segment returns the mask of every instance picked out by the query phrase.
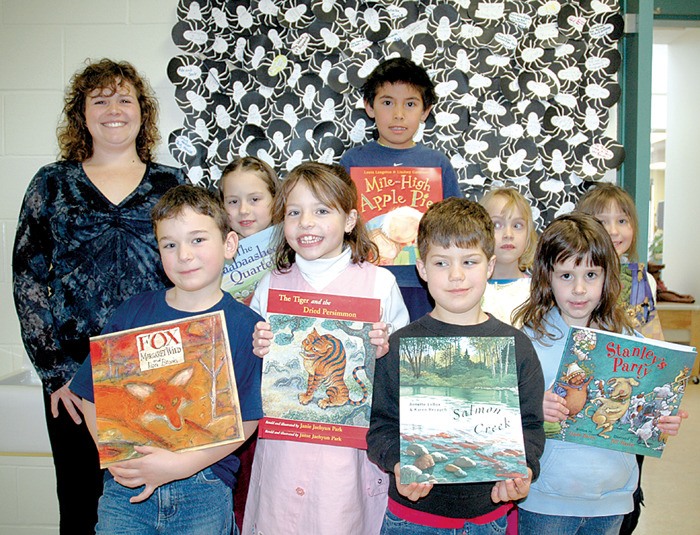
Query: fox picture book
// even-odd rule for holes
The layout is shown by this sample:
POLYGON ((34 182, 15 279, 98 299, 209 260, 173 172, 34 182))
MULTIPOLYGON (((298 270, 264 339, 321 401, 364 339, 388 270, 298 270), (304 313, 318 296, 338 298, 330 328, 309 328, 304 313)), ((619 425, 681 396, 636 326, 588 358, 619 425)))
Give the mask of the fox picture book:
POLYGON ((268 300, 268 318, 273 334, 272 346, 263 363, 262 392, 264 417, 259 426, 259 436, 263 438, 298 441, 361 448, 366 448, 366 435, 370 419, 375 350, 368 339, 372 324, 380 319, 380 301, 375 299, 279 290, 270 290, 268 300))
POLYGON ((419 221, 430 205, 442 200, 442 172, 441 168, 419 167, 398 167, 351 167, 351 176, 357 187, 362 218, 366 222, 372 241, 377 245, 379 252, 379 263, 383 265, 411 265, 416 263, 417 253, 416 241, 419 221))
POLYGON ((244 438, 238 397, 224 313, 220 311, 173 321, 92 337, 90 343, 97 422, 98 447, 101 466, 105 467, 116 462, 139 456, 133 447, 137 445, 151 445, 175 451, 192 450, 229 443, 244 438))
POLYGON ((421 482, 444 484, 494 481, 527 476, 527 470, 521 421, 514 337, 407 337, 400 340, 399 352, 400 404, 400 478, 402 483, 421 482))
POLYGON ((659 416, 675 415, 678 411, 696 355, 695 348, 682 345, 579 327, 570 327, 565 348, 553 388, 553 392, 565 398, 569 414, 566 420, 559 423, 545 423, 545 430, 548 438, 656 457, 661 457, 667 438, 657 427, 659 416))

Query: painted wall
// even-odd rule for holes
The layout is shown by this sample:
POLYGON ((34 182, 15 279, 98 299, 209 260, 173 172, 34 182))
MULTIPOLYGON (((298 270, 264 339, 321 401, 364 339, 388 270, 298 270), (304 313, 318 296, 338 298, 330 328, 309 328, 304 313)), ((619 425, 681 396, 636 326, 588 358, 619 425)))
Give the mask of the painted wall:
POLYGON ((700 300, 700 247, 697 240, 696 217, 700 203, 700 152, 698 148, 698 121, 700 117, 700 102, 697 89, 700 85, 700 73, 697 68, 698 54, 700 50, 700 28, 688 29, 677 39, 668 44, 668 134, 666 146, 665 209, 665 221, 663 261, 666 266, 661 276, 669 288, 678 292, 691 294, 700 300))
MULTIPOLYGON (((149 79, 157 94, 161 108, 160 131, 165 140, 170 132, 182 125, 183 116, 174 99, 174 89, 167 77, 166 70, 169 59, 179 53, 169 36, 176 19, 177 0, 0 0, 0 187, 2 191, 0 195, 0 376, 23 367, 31 367, 22 346, 11 290, 11 254, 19 209, 28 183, 40 166, 55 160, 58 152, 55 133, 61 110, 64 89, 73 73, 81 68, 86 58, 109 58, 130 61, 149 79)), ((53 535, 58 534, 58 511, 51 458, 47 456, 0 456, 0 534, 53 535)), ((164 143, 160 143, 158 161, 175 164, 164 143)), ((39 432, 45 425, 41 416, 31 423, 39 432)), ((8 429, 0 429, 0 434, 8 433, 8 429)))
MULTIPOLYGON (((28 183, 40 166, 55 160, 58 152, 55 133, 61 110, 64 89, 73 73, 82 68, 85 58, 108 58, 131 61, 150 81, 158 96, 161 108, 160 132, 166 142, 169 132, 181 126, 184 118, 174 99, 174 89, 167 77, 166 69, 168 61, 179 52, 171 40, 171 29, 176 21, 177 0, 0 0, 0 186, 2 190, 0 197, 0 376, 28 364, 21 342, 11 291, 11 254, 19 209, 28 183)), ((163 163, 175 165, 165 142, 161 142, 158 160, 163 163)))

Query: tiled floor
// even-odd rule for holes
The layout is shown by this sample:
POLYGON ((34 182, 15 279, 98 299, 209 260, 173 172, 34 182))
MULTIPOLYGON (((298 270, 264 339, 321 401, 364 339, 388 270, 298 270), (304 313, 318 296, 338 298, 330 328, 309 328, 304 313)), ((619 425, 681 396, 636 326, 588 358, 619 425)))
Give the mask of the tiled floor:
POLYGON ((681 405, 689 414, 689 418, 685 420, 678 436, 670 438, 661 459, 649 458, 645 460, 642 478, 646 506, 642 510, 640 523, 635 531, 635 535, 700 535, 700 438, 700 385, 689 384, 681 405))

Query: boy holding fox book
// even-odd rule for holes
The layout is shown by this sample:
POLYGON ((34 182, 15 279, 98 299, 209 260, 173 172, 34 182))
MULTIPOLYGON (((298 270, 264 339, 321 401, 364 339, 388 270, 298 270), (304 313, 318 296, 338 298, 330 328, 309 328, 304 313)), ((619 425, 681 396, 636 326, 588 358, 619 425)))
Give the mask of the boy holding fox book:
MULTIPOLYGON (((152 221, 164 270, 174 287, 137 295, 124 303, 107 324, 103 333, 110 333, 222 310, 225 314, 245 438, 253 433, 262 414, 260 392, 261 360, 253 355, 251 341, 255 324, 262 318, 221 290, 221 275, 225 260, 233 258, 239 244, 236 234, 230 231, 226 212, 220 200, 202 188, 185 185, 170 189, 152 210, 152 221)), ((111 465, 105 474, 104 493, 99 502, 97 532, 122 533, 162 530, 168 533, 230 534, 234 528, 232 493, 239 462, 233 453, 243 441, 184 452, 173 452, 154 446, 135 446, 141 457, 111 465)), ((71 381, 71 390, 83 399, 83 410, 89 427, 96 441, 96 419, 91 364, 89 358, 71 381)), ((180 395, 187 377, 174 377, 161 389, 171 389, 175 398, 180 395)), ((130 394, 124 391, 125 405, 130 394)))
POLYGON ((445 534, 464 529, 471 534, 481 535, 503 533, 506 527, 506 516, 515 501, 527 496, 531 481, 539 475, 539 459, 544 447, 542 403, 543 377, 533 346, 523 333, 485 313, 481 308, 482 295, 495 264, 493 223, 484 208, 468 200, 453 197, 437 203, 429 208, 419 224, 418 245, 420 256, 416 266, 436 304, 432 312, 394 333, 390 338, 388 355, 376 361, 373 403, 370 427, 367 437, 369 457, 388 473, 390 478, 389 501, 381 533, 386 534, 400 533, 445 534), (528 476, 491 482, 441 485, 415 482, 403 485, 400 480, 399 353, 402 338, 423 337, 505 337, 514 338, 520 411, 528 476))

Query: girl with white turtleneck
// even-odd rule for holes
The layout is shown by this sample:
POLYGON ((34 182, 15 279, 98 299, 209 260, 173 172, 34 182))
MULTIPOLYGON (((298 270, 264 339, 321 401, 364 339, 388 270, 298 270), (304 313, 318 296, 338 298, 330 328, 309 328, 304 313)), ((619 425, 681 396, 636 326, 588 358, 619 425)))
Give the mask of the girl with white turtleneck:
MULTIPOLYGON (((388 331, 407 325, 409 316, 394 276, 387 270, 371 263, 379 256, 357 212, 357 191, 353 182, 342 167, 309 162, 302 164, 290 172, 276 196, 273 211, 273 223, 280 223, 275 258, 275 269, 260 281, 250 307, 267 318, 268 293, 271 288, 380 299, 381 304, 381 322, 375 323, 370 334, 378 358, 388 352, 388 331)), ((366 449, 258 438, 243 525, 243 533, 334 533, 338 534, 379 533, 387 503, 388 477, 367 459, 366 449)), ((259 323, 254 340, 255 353, 261 357, 268 353, 272 334, 269 323, 259 323)))

